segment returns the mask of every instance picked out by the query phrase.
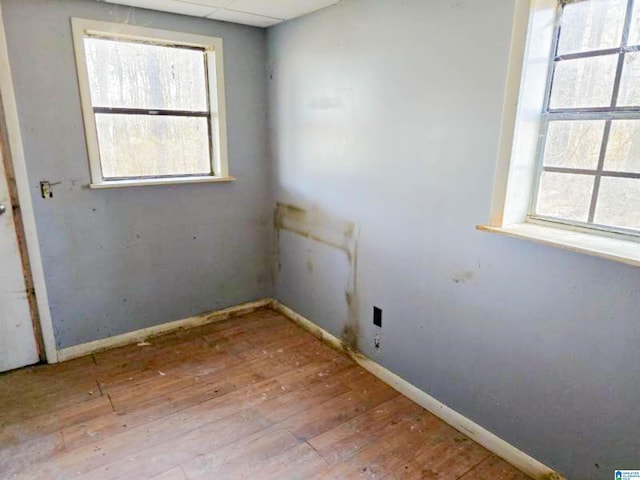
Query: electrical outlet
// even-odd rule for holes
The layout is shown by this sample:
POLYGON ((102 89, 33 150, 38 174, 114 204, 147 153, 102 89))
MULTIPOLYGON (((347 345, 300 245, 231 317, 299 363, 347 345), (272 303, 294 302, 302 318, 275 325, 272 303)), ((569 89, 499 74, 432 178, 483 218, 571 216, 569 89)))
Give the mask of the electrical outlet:
POLYGON ((374 346, 378 351, 381 347, 381 336, 379 333, 375 335, 374 340, 374 346))
POLYGON ((378 307, 374 306, 373 309, 373 324, 378 327, 382 329, 382 310, 378 307))

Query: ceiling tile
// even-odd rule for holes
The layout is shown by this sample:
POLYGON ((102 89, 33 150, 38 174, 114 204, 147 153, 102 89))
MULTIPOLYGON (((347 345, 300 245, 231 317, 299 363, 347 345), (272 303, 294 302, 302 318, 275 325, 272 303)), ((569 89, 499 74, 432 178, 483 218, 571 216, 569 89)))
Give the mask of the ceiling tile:
POLYGON ((111 3, 199 17, 205 17, 230 22, 262 27, 267 27, 279 23, 283 20, 291 19, 337 3, 342 0, 100 0, 111 3))
POLYGON ((183 2, 175 0, 105 0, 106 2, 120 4, 135 7, 164 11, 186 15, 203 17, 211 13, 215 7, 183 2))
POLYGON ((278 18, 273 18, 225 9, 220 9, 207 16, 207 18, 230 22, 237 23, 259 27, 267 27, 281 22, 282 20, 278 18))
POLYGON ((286 19, 294 18, 337 3, 340 0, 236 0, 231 7, 234 10, 271 17, 286 19))
POLYGON ((187 3, 217 8, 223 7, 227 7, 234 3, 237 0, 176 0, 183 3, 187 3))

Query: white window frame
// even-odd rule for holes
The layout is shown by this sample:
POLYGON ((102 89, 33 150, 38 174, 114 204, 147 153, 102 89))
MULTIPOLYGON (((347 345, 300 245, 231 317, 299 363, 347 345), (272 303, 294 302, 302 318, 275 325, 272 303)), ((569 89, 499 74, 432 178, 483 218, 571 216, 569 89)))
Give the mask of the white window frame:
POLYGON ((490 217, 488 225, 479 225, 477 229, 534 241, 547 245, 609 259, 640 267, 640 242, 638 236, 611 231, 593 229, 559 222, 532 218, 530 209, 537 184, 538 168, 538 142, 547 86, 556 23, 560 6, 559 0, 516 0, 503 108, 502 121, 490 217))
POLYGON ((227 143, 224 71, 223 42, 221 38, 141 27, 123 24, 75 18, 71 20, 82 111, 83 115, 91 178, 90 187, 94 189, 188 183, 222 182, 235 180, 229 173, 227 143), (210 156, 212 164, 212 174, 197 176, 174 176, 157 178, 105 179, 102 173, 94 109, 92 104, 84 41, 87 36, 147 42, 159 45, 195 47, 203 49, 207 60, 208 89, 212 150, 210 156))

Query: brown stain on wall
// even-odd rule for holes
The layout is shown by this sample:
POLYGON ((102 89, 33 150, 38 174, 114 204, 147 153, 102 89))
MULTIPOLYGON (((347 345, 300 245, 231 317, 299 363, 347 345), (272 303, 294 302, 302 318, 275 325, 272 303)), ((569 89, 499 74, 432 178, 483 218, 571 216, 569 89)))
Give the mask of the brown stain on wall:
POLYGON ((351 262, 354 252, 355 223, 332 217, 317 209, 306 210, 296 206, 278 203, 274 216, 274 226, 276 231, 285 230, 292 232, 304 237, 335 248, 344 251, 351 262))
POLYGON ((346 345, 353 351, 358 351, 359 319, 359 304, 357 294, 357 258, 358 260, 357 237, 354 243, 353 253, 350 258, 351 273, 348 286, 345 293, 345 297, 348 307, 348 316, 349 320, 343 329, 342 338, 346 345))
POLYGON ((453 282, 457 284, 464 284, 470 282, 474 279, 475 275, 476 274, 472 271, 466 271, 458 274, 453 277, 453 282))
POLYGON ((342 339, 347 346, 354 351, 358 351, 359 315, 357 289, 357 259, 358 229, 353 222, 334 217, 318 209, 305 209, 295 205, 277 203, 274 215, 274 229, 276 233, 276 245, 275 249, 277 272, 281 270, 280 232, 284 230, 342 251, 346 256, 350 266, 350 272, 345 291, 345 300, 348 312, 348 316, 342 330, 342 339))

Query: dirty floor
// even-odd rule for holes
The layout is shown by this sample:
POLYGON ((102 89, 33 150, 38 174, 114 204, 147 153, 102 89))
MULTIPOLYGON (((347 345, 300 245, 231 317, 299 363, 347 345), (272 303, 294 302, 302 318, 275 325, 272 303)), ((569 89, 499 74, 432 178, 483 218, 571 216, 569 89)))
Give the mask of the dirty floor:
POLYGON ((345 356, 329 348, 279 314, 265 309, 237 318, 152 339, 146 344, 127 346, 56 365, 27 368, 0 376, 0 479, 156 479, 161 480, 230 479, 407 479, 524 480, 528 478, 360 368, 345 356))

